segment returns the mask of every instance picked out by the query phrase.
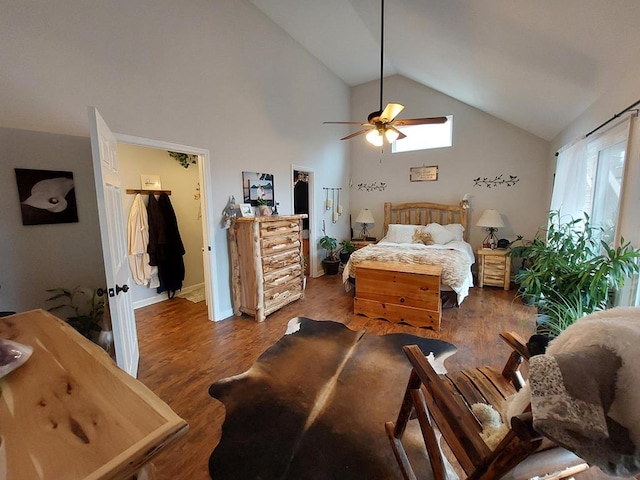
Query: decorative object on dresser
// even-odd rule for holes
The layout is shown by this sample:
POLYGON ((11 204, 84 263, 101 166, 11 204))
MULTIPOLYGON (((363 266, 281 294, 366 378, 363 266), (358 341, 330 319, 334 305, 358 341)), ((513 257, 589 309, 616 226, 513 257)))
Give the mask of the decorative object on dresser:
POLYGON ((303 282, 304 273, 301 235, 302 229, 302 220, 307 214, 272 217, 234 218, 229 231, 229 240, 232 268, 232 286, 234 314, 239 316, 243 313, 255 316, 256 321, 264 321, 266 316, 291 302, 304 297, 303 282))
POLYGON ((483 247, 494 249, 496 248, 498 239, 495 233, 498 229, 505 226, 500 213, 496 210, 488 209, 485 210, 476 224, 476 226, 484 227, 488 233, 483 242, 483 247))
POLYGON ((355 222, 361 224, 362 224, 362 228, 361 232, 360 239, 364 240, 368 240, 369 233, 367 227, 368 223, 373 226, 375 222, 372 214, 369 209, 366 208, 361 210, 356 218, 355 222))
POLYGON ((510 289, 511 257, 507 254, 508 250, 479 248, 476 252, 479 258, 479 265, 478 282, 481 289, 485 285, 498 286, 503 287, 505 291, 510 289))
POLYGON ((418 327, 430 327, 439 332, 441 319, 440 282, 442 267, 434 265, 417 265, 398 262, 380 262, 368 260, 358 264, 356 281, 357 287, 354 302, 354 314, 361 314, 375 318, 384 318, 395 323, 403 322, 418 327))

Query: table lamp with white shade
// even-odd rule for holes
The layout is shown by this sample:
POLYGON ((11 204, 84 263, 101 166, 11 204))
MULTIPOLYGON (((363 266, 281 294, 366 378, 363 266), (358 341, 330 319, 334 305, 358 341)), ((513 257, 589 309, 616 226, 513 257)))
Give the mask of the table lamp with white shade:
POLYGON ((356 223, 362 224, 361 237, 365 241, 367 238, 369 233, 367 228, 367 224, 374 225, 374 219, 372 214, 369 209, 362 209, 359 213, 355 220, 356 223))
POLYGON ((504 223, 500 214, 497 210, 487 209, 482 214, 479 220, 477 221, 476 226, 484 227, 488 233, 488 234, 483 241, 483 247, 487 248, 496 249, 498 239, 495 233, 498 228, 504 227, 504 223))

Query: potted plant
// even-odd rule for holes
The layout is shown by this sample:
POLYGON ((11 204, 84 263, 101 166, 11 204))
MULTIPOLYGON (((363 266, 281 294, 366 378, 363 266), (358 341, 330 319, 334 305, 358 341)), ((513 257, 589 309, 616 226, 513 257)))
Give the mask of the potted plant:
POLYGON ((322 262, 326 275, 333 275, 337 274, 339 270, 340 260, 337 254, 338 243, 336 238, 331 237, 325 234, 319 241, 319 245, 326 251, 326 255, 322 262))
POLYGON ((268 205, 268 201, 264 198, 258 198, 257 201, 258 206, 259 210, 259 214, 262 216, 271 216, 272 212, 270 207, 268 205))
POLYGON ((104 303, 104 298, 98 295, 96 290, 86 287, 78 286, 71 290, 64 288, 50 289, 46 291, 54 295, 46 300, 48 302, 56 302, 56 304, 47 310, 52 312, 59 311, 64 312, 67 321, 74 329, 87 338, 97 343, 99 335, 103 329, 104 303))
POLYGON ((583 218, 563 221, 556 210, 549 213, 549 220, 546 239, 536 238, 529 243, 511 251, 510 255, 522 257, 526 267, 516 275, 516 281, 520 283, 520 293, 534 295, 537 300, 535 304, 544 319, 539 325, 539 330, 552 336, 556 336, 567 327, 582 316, 610 306, 611 294, 619 289, 624 283, 625 278, 639 270, 638 263, 640 252, 622 239, 617 247, 612 247, 603 240, 607 232, 605 228, 590 223, 590 217, 585 213, 583 218))
POLYGON ((349 260, 350 256, 355 250, 355 245, 350 240, 344 240, 340 242, 341 249, 339 254, 340 262, 345 265, 349 260))

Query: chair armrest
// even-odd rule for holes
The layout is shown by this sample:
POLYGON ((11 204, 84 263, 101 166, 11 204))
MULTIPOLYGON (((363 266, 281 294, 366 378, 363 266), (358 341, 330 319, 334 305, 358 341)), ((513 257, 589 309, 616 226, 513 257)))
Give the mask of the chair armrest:
POLYGON ((531 355, 528 348, 526 344, 526 340, 521 336, 515 332, 511 331, 512 332, 504 332, 500 333, 500 337, 516 352, 525 359, 528 360, 531 355))
POLYGON ((506 363, 503 369, 502 374, 504 377, 510 380, 517 390, 519 390, 525 385, 525 381, 519 369, 520 366, 523 360, 528 360, 531 356, 525 341, 520 335, 514 332, 503 332, 499 335, 513 350, 506 363))

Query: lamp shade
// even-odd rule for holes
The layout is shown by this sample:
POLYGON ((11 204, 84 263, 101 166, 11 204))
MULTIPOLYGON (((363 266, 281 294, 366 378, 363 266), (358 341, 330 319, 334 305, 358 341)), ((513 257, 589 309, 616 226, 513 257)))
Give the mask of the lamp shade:
POLYGON ((369 209, 362 209, 359 213, 355 220, 356 223, 369 224, 375 224, 374 219, 372 214, 369 209))
POLYGON ((482 227, 493 228, 500 228, 505 227, 500 213, 496 210, 488 209, 483 212, 480 218, 475 225, 482 227))

